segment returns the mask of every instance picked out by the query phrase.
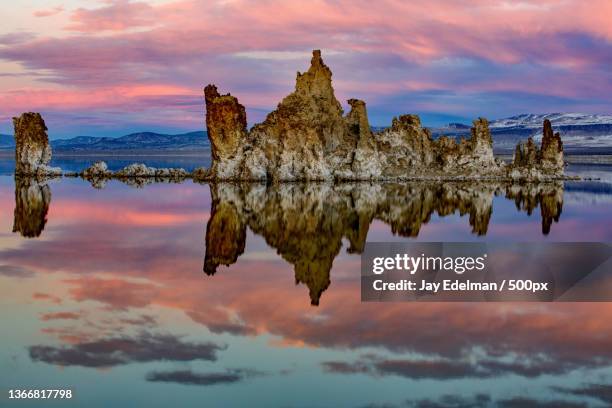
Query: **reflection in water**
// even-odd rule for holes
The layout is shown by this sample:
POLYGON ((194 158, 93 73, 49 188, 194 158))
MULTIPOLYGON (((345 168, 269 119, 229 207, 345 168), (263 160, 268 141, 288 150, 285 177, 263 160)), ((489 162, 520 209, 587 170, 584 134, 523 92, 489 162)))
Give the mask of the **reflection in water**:
MULTIPOLYGON (((588 195, 551 185, 514 187, 503 185, 466 186, 458 184, 357 185, 212 186, 155 184, 136 191, 112 180, 100 195, 79 180, 65 180, 53 185, 53 208, 42 239, 23 239, 17 234, 4 234, 0 254, 3 321, 14 323, 4 337, 0 382, 3 388, 26 387, 36 378, 41 385, 72 386, 83 405, 97 407, 147 404, 201 406, 203 394, 208 405, 223 406, 292 406, 301 401, 310 406, 364 406, 373 401, 381 406, 573 406, 608 406, 612 369, 612 303, 478 303, 360 302, 359 256, 346 256, 338 243, 358 253, 366 240, 392 241, 391 231, 427 241, 463 241, 487 232, 479 241, 540 240, 539 224, 548 225, 559 216, 563 198, 563 221, 553 227, 547 240, 610 241, 610 195, 596 197, 609 200, 595 205, 588 195), (334 278, 319 307, 309 307, 302 288, 287 283, 288 266, 275 252, 294 265, 300 281, 311 285, 315 294, 334 278), (236 262, 210 278, 202 277, 202 229, 208 220, 206 263, 213 272, 217 265, 236 262), (440 218, 455 211, 467 216, 440 218), (121 387, 130 395, 116 394, 121 387)), ((0 190, 0 211, 11 214, 14 203, 12 180, 0 179, 11 188, 0 190)), ((10 231, 12 220, 0 219, 5 233, 10 231)), ((17 205, 27 209, 28 199, 17 205)))
POLYGON ((545 235, 549 234, 553 220, 558 223, 562 211, 563 201, 563 189, 560 187, 551 187, 549 184, 544 187, 540 185, 527 185, 521 186, 513 185, 506 189, 506 198, 515 200, 517 209, 526 211, 529 216, 539 204, 541 209, 542 225, 542 233, 545 235))
MULTIPOLYGON (((530 214, 539 206, 541 210, 543 234, 549 234, 552 221, 559 221, 563 202, 563 188, 561 183, 514 185, 490 183, 446 183, 432 184, 419 182, 399 184, 390 183, 296 184, 211 184, 211 216, 206 227, 206 247, 203 271, 208 275, 214 275, 219 265, 232 265, 244 251, 247 227, 260 236, 285 260, 294 266, 296 283, 303 283, 309 288, 311 303, 318 306, 322 294, 330 284, 330 272, 334 260, 340 251, 343 237, 349 241, 348 253, 362 253, 370 225, 375 219, 390 225, 393 234, 408 237, 417 237, 423 224, 429 222, 433 214, 443 217, 457 212, 462 216, 469 213, 469 223, 474 234, 485 235, 488 229, 494 196, 501 195, 516 202, 516 208, 530 214)), ((16 178, 14 232, 19 232, 25 237, 38 237, 46 224, 51 194, 49 186, 32 179, 16 178)))
POLYGON ((40 182, 34 179, 15 177, 15 203, 13 232, 18 232, 24 237, 38 237, 42 232, 47 221, 47 215, 51 198, 51 192, 49 186, 44 182, 40 182))
POLYGON ((288 184, 274 185, 250 184, 211 184, 212 208, 206 231, 206 251, 203 270, 209 275, 213 275, 219 265, 233 264, 244 251, 247 225, 255 234, 261 235, 271 247, 275 248, 280 256, 294 266, 296 283, 305 283, 309 289, 312 305, 318 305, 322 294, 329 285, 332 265, 342 246, 342 239, 346 238, 350 244, 348 253, 362 253, 370 224, 377 219, 391 226, 392 233, 402 236, 417 237, 422 225, 429 221, 434 213, 444 216, 457 212, 461 215, 468 214, 472 232, 478 235, 485 235, 491 218, 493 197, 499 194, 516 201, 517 208, 531 214, 538 205, 541 209, 543 234, 548 234, 553 220, 558 221, 562 210, 563 192, 562 183, 523 185, 456 183, 431 184, 423 183, 391 184, 288 184))

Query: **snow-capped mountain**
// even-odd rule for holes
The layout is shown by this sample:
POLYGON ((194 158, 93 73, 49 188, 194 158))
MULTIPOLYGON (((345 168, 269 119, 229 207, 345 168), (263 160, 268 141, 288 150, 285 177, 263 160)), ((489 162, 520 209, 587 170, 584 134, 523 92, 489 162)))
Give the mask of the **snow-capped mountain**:
POLYGON ((546 119, 550 120, 553 126, 574 126, 597 125, 612 125, 612 115, 585 114, 579 113, 551 113, 547 114, 524 114, 496 120, 490 121, 490 128, 508 128, 512 127, 531 128, 538 129, 542 127, 542 123, 546 119))
MULTIPOLYGON (((529 137, 533 137, 536 141, 540 140, 544 120, 547 119, 551 121, 554 131, 560 133, 567 153, 582 153, 607 154, 612 152, 612 115, 608 115, 573 113, 550 113, 548 114, 522 114, 510 117, 490 121, 490 127, 495 149, 498 153, 504 153, 511 152, 519 141, 524 141, 529 137)), ((443 134, 456 137, 469 135, 469 125, 463 128, 454 123, 441 128, 431 129, 435 137, 443 134)))
POLYGON ((523 130, 528 132, 538 143, 542 136, 542 124, 545 119, 550 120, 554 130, 561 134, 566 151, 571 152, 581 151, 588 152, 602 152, 612 149, 612 115, 583 114, 579 113, 553 113, 549 114, 525 114, 503 119, 492 121, 490 127, 493 134, 500 131, 510 132, 514 130, 523 130))

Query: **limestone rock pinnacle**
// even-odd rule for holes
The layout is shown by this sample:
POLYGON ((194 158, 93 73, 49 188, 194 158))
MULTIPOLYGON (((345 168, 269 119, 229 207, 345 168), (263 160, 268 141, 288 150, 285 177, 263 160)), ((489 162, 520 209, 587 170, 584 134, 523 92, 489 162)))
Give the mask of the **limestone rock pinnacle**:
POLYGON ((48 139, 47 131, 47 127, 40 113, 27 112, 18 117, 13 117, 14 131, 14 135, 16 144, 15 151, 15 173, 19 175, 43 176, 52 173, 52 174, 61 173, 61 170, 48 167, 52 154, 48 139))
POLYGON ((559 132, 553 134, 553 131, 551 123, 548 119, 545 119, 543 125, 543 134, 541 148, 541 161, 544 166, 553 167, 563 167, 563 146, 559 132))
MULTIPOLYGON (((254 125, 250 131, 246 131, 246 116, 243 106, 231 95, 220 96, 213 85, 206 86, 207 126, 213 152, 213 162, 209 178, 219 180, 264 180, 285 181, 308 180, 380 180, 468 178, 472 179, 537 178, 558 177, 562 175, 562 145, 559 135, 545 134, 542 151, 538 155, 540 172, 515 172, 519 163, 509 166, 494 157, 492 139, 487 119, 481 118, 474 120, 470 138, 458 141, 444 136, 434 140, 429 130, 423 128, 417 115, 401 115, 393 119, 392 126, 378 133, 371 132, 364 101, 349 98, 350 112, 345 116, 341 105, 336 98, 332 84, 332 72, 324 62, 320 51, 314 49, 309 69, 303 73, 297 72, 295 90, 281 101, 262 123, 254 125)), ((518 153, 519 161, 523 160, 523 153, 518 153)))
POLYGON ((208 136, 210 140, 213 159, 213 163, 218 167, 215 171, 221 176, 229 172, 235 171, 232 166, 232 160, 240 155, 241 149, 246 140, 247 132, 247 127, 246 112, 244 106, 239 103, 236 97, 229 95, 231 94, 220 95, 215 85, 209 85, 204 88, 204 93, 206 105, 206 123, 208 136))
POLYGON ((545 118, 543 125, 543 134, 541 148, 538 148, 531 136, 525 144, 521 143, 517 144, 511 168, 511 176, 514 178, 539 178, 543 175, 562 176, 564 167, 563 152, 563 146, 559 132, 553 134, 551 122, 545 118))

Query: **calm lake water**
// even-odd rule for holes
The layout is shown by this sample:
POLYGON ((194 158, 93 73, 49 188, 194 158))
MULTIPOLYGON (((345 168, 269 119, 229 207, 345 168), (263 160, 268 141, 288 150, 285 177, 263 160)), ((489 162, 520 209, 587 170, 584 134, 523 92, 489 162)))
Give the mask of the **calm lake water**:
MULTIPOLYGON (((0 163, 0 290, 2 333, 0 373, 1 406, 42 406, 38 401, 8 401, 8 389, 72 388, 74 400, 47 402, 43 406, 251 406, 322 407, 403 406, 435 407, 484 406, 609 406, 612 386, 612 303, 362 303, 360 299, 360 251, 366 241, 612 241, 612 167, 601 165, 571 166, 569 172, 600 178, 592 181, 522 186, 487 184, 364 184, 214 185, 157 183, 137 188, 112 180, 99 189, 80 179, 62 179, 43 184, 27 181, 15 183, 8 160, 0 163)), ((173 165, 193 168, 186 162, 173 165)))

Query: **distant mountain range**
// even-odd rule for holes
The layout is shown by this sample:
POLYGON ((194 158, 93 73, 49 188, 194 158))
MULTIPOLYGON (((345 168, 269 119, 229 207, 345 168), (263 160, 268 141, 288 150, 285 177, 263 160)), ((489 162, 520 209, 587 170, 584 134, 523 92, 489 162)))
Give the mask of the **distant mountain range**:
MULTIPOLYGON (((171 150, 184 151, 209 149, 210 145, 205 131, 195 131, 191 132, 171 135, 151 132, 144 132, 134 133, 119 137, 103 137, 81 136, 68 139, 61 139, 51 140, 51 145, 54 152, 83 152, 106 151, 114 152, 123 151, 171 150)), ((0 149, 14 149, 15 143, 12 135, 0 135, 0 149)))
MULTIPOLYGON (((612 115, 603 115, 572 113, 551 113, 549 114, 523 114, 507 118, 490 121, 490 127, 494 143, 494 150, 499 153, 506 153, 511 152, 519 141, 532 137, 539 142, 541 136, 543 121, 549 118, 556 133, 560 131, 565 149, 569 153, 598 153, 607 154, 612 152, 612 115)), ((436 137, 441 135, 456 136, 468 136, 470 132, 470 126, 459 123, 452 123, 440 128, 432 128, 432 134, 436 137)))
POLYGON ((548 114, 523 114, 503 119, 494 120, 490 124, 490 128, 504 128, 519 127, 539 129, 545 119, 549 119, 554 126, 567 127, 605 125, 612 126, 612 115, 581 114, 579 113, 552 113, 548 114))
MULTIPOLYGON (((570 113, 552 113, 548 114, 523 114, 489 122, 494 144, 494 150, 498 153, 511 153, 519 141, 524 140, 531 136, 538 140, 541 136, 541 130, 544 119, 549 119, 552 123, 554 130, 561 133, 566 151, 570 153, 612 153, 612 115, 601 115, 570 113)), ((206 134, 203 130, 173 135, 150 132, 134 133, 119 137, 102 137, 80 136, 69 139, 52 140, 51 144, 54 152, 80 153, 96 153, 102 151, 112 153, 130 153, 152 151, 166 151, 186 152, 194 150, 207 150, 211 147, 206 134)), ((470 126, 462 123, 451 123, 445 126, 437 128, 430 128, 435 138, 443 135, 458 137, 469 137, 470 126)), ((12 135, 0 135, 0 151, 14 150, 14 140, 12 135)), ((377 131, 385 128, 379 127, 371 128, 377 131)))

